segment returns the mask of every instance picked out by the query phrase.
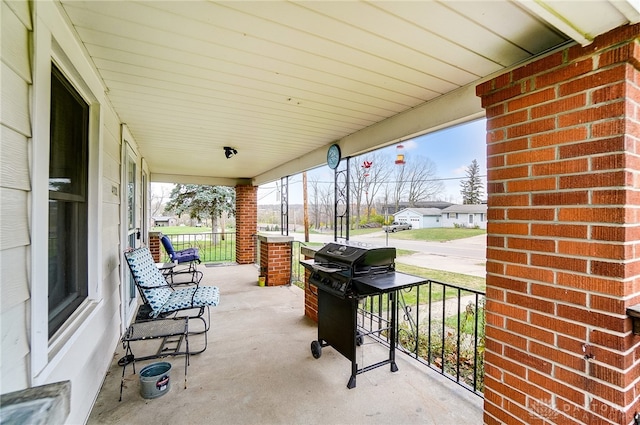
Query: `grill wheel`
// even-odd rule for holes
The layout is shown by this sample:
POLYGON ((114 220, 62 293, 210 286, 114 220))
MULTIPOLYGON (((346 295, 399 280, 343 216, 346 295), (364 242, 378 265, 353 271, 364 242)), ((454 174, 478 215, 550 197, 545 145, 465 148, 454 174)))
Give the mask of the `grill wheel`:
POLYGON ((311 342, 311 351, 314 358, 317 359, 321 357, 322 351, 322 347, 320 342, 316 340, 315 340, 311 342))

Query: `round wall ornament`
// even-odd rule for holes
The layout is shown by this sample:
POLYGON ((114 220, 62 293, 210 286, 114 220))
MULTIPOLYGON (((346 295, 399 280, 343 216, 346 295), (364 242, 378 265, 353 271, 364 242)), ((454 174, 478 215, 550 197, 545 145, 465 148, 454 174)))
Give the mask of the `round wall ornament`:
POLYGON ((336 169, 341 159, 341 151, 339 145, 335 144, 332 144, 329 148, 327 152, 327 165, 332 169, 336 169))

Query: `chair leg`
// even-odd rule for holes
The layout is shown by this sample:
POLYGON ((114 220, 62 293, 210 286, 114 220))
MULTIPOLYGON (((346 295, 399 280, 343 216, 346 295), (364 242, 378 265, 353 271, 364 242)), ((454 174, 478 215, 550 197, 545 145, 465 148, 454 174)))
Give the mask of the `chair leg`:
POLYGON ((190 319, 198 319, 202 320, 204 326, 204 330, 200 331, 192 332, 189 333, 193 335, 203 333, 207 333, 210 327, 210 310, 209 306, 205 306, 207 307, 201 307, 198 314, 194 316, 190 316, 190 319), (207 319, 203 318, 205 308, 206 308, 207 314, 207 319))
POLYGON ((204 311, 204 307, 201 308, 201 313, 194 317, 189 319, 197 319, 202 320, 204 326, 204 330, 195 332, 189 331, 189 335, 193 335, 204 334, 204 348, 197 351, 189 352, 189 355, 194 355, 199 354, 203 352, 207 349, 208 343, 208 331, 210 327, 210 309, 207 305, 207 310, 208 320, 205 320, 203 316, 204 311))

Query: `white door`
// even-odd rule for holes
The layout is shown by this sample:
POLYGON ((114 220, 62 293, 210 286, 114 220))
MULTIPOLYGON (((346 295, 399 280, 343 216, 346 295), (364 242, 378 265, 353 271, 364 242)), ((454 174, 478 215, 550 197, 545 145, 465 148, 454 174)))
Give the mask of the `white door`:
MULTIPOLYGON (((122 237, 124 249, 137 248, 140 246, 140 233, 138 211, 140 211, 138 199, 138 187, 137 183, 138 177, 137 156, 125 138, 122 144, 123 148, 122 159, 122 187, 121 202, 123 215, 122 219, 123 237, 122 237)), ((137 292, 134 281, 132 277, 127 264, 123 257, 121 298, 122 300, 122 322, 123 330, 127 328, 136 310, 137 304, 137 292)))

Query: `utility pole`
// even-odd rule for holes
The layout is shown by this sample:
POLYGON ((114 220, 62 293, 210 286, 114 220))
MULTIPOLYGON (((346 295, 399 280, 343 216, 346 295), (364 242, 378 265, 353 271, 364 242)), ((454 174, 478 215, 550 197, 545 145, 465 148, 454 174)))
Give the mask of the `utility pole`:
POLYGON ((305 242, 309 243, 309 225, 308 206, 307 183, 307 175, 305 170, 302 177, 303 179, 303 218, 304 232, 305 242))

